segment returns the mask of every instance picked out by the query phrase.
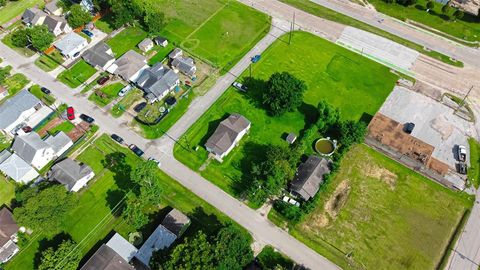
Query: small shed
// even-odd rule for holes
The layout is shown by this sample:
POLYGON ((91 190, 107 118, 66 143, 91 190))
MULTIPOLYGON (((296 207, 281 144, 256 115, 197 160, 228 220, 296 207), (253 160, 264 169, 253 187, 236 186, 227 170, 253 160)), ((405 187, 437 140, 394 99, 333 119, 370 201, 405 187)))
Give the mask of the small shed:
POLYGON ((293 132, 291 133, 289 133, 286 138, 285 140, 290 144, 292 144, 296 141, 297 137, 293 132))
POLYGON ((168 44, 168 40, 166 38, 159 36, 155 37, 154 40, 155 44, 160 45, 158 46, 166 47, 168 44))
POLYGON ((138 47, 141 51, 146 52, 147 52, 153 48, 154 44, 152 40, 148 38, 143 39, 138 45, 138 47))

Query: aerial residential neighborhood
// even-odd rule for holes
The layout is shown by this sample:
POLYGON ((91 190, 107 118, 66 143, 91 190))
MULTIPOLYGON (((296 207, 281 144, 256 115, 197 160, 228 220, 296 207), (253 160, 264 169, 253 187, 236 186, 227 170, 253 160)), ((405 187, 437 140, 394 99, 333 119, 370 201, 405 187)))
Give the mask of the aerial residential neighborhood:
POLYGON ((63 270, 258 269, 262 270, 295 269, 400 269, 479 270, 480 259, 480 1, 474 0, 35 0, 0 0, 0 270, 63 270))

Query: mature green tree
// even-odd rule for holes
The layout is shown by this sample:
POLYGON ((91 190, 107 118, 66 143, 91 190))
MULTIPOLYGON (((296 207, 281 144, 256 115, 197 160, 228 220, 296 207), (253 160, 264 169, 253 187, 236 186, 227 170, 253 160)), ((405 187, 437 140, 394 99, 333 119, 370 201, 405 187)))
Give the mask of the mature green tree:
POLYGON ((12 34, 11 38, 12 42, 13 45, 17 47, 24 47, 28 45, 29 43, 28 30, 24 28, 17 28, 12 34))
POLYGON ((137 184, 140 189, 139 195, 142 201, 146 204, 153 204, 158 203, 160 195, 162 190, 158 176, 158 165, 153 161, 146 161, 138 165, 131 173, 130 177, 133 182, 137 184))
POLYGON ((66 240, 59 245, 57 249, 54 249, 51 247, 42 252, 40 264, 38 268, 40 270, 76 270, 82 257, 81 250, 77 247, 76 243, 71 240, 66 240))
POLYGON ((169 259, 163 263, 163 269, 167 270, 188 269, 215 269, 215 255, 214 248, 208 240, 206 235, 201 230, 192 238, 186 238, 184 242, 176 246, 170 255, 169 259))
POLYGON ((232 270, 240 270, 245 268, 254 259, 252 250, 250 247, 250 239, 236 227, 230 224, 229 226, 222 228, 219 232, 214 241, 216 245, 214 249, 215 257, 217 261, 217 269, 232 270))
POLYGON ((48 235, 52 235, 60 231, 62 221, 67 213, 76 205, 77 201, 76 195, 68 192, 63 185, 53 185, 41 190, 34 196, 27 198, 21 206, 14 209, 13 213, 17 222, 36 231, 40 231, 48 235))
POLYGON ((449 18, 450 18, 451 9, 450 4, 450 2, 447 2, 442 8, 442 10, 441 8, 443 14, 449 18))
POLYGON ((338 122, 340 117, 340 113, 338 109, 333 107, 326 102, 322 100, 318 105, 317 107, 319 115, 319 117, 316 124, 319 132, 323 135, 327 130, 327 129, 338 122))
POLYGON ((460 9, 456 9, 453 14, 453 17, 456 19, 462 19, 464 16, 464 11, 463 13, 460 9))
POLYGON ((140 229, 149 222, 149 218, 145 211, 145 203, 136 195, 132 192, 127 194, 126 202, 126 206, 122 213, 123 216, 127 223, 132 225, 138 230, 140 229))
POLYGON ((145 25, 147 29, 150 34, 158 34, 162 31, 165 26, 165 16, 163 12, 159 9, 157 5, 150 5, 145 8, 145 12, 143 20, 145 25))
POLYGON ((7 1, 8 0, 0 0, 0 7, 2 7, 6 5, 7 1))
POLYGON ((263 103, 267 108, 270 114, 276 116, 282 115, 286 112, 295 110, 302 104, 304 91, 308 88, 304 82, 287 72, 280 73, 276 73, 272 74, 267 84, 267 87, 262 95, 263 103))
POLYGON ((48 27, 45 25, 37 25, 27 30, 30 42, 34 48, 38 50, 39 51, 43 51, 50 47, 50 46, 54 40, 54 36, 53 34, 49 32, 48 27))
POLYGON ((435 1, 428 1, 426 5, 426 8, 429 10, 433 9, 435 5, 434 2, 435 1))
POLYGON ((81 26, 86 24, 92 20, 92 17, 88 11, 78 4, 73 4, 70 9, 70 13, 68 16, 67 20, 69 25, 73 28, 77 28, 81 26))
POLYGON ((126 24, 132 24, 134 21, 136 17, 134 12, 136 7, 135 6, 132 2, 131 0, 110 0, 110 4, 111 10, 113 17, 113 25, 117 28, 122 26, 126 24))
POLYGON ((10 70, 7 68, 0 68, 0 84, 2 84, 5 80, 7 78, 10 76, 10 70))
POLYGON ((365 123, 361 122, 349 120, 345 121, 340 124, 340 136, 339 141, 342 148, 347 149, 352 145, 358 143, 362 142, 366 133, 367 129, 365 123))

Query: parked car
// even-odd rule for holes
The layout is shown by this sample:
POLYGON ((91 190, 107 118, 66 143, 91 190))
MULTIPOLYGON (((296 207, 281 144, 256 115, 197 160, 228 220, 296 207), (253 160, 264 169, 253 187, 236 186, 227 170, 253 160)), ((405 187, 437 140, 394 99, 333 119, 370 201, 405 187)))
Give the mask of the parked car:
POLYGON ((119 136, 115 134, 113 134, 112 133, 111 138, 120 144, 123 144, 124 141, 123 138, 122 138, 119 136))
POLYGON ((22 126, 22 130, 26 133, 29 133, 33 130, 32 127, 28 126, 24 126, 23 128, 22 126))
POLYGON ((238 90, 241 91, 245 92, 246 90, 247 92, 247 87, 242 84, 238 82, 235 82, 231 85, 234 87, 238 90))
POLYGON ((110 78, 109 76, 106 76, 102 77, 97 80, 97 84, 102 85, 106 83, 110 78))
POLYGON ((159 161, 156 159, 152 157, 148 158, 148 161, 152 161, 156 163, 159 168, 161 164, 160 161, 159 161))
POLYGON ((457 150, 458 152, 458 160, 461 162, 465 162, 466 160, 467 151, 465 146, 459 145, 457 150))
POLYGON ((412 133, 415 126, 415 124, 410 122, 408 124, 407 122, 404 126, 404 132, 408 134, 411 134, 412 133))
POLYGON ((122 97, 126 95, 132 88, 132 86, 131 85, 127 85, 127 86, 120 90, 118 94, 118 96, 122 97))
POLYGON ((72 107, 68 107, 67 110, 67 119, 69 120, 73 120, 75 119, 75 115, 74 108, 72 107))
POLYGON ((94 36, 94 34, 88 30, 84 29, 81 31, 86 34, 88 37, 93 38, 94 36))
POLYGON ((261 55, 255 55, 255 56, 251 58, 251 62, 253 63, 257 63, 261 58, 261 55))
POLYGON ((172 96, 170 96, 166 98, 165 103, 168 105, 172 106, 176 104, 177 102, 176 98, 172 96))
POLYGON ((80 120, 81 119, 86 122, 90 124, 92 124, 94 122, 94 118, 91 117, 87 115, 83 114, 81 114, 80 116, 80 120))
POLYGON ((147 103, 145 102, 143 102, 138 104, 134 107, 134 111, 138 113, 144 109, 147 105, 147 103))
POLYGON ((284 196, 282 200, 287 203, 294 205, 298 207, 300 206, 300 203, 295 200, 294 199, 287 196, 284 196))
POLYGON ((466 175, 467 173, 467 167, 466 163, 462 162, 461 162, 457 164, 458 172, 461 174, 466 175))
POLYGON ((41 86, 41 91, 45 94, 49 95, 51 92, 48 88, 42 87, 41 86))
POLYGON ((143 151, 134 144, 131 144, 129 147, 129 149, 133 151, 137 156, 141 157, 144 153, 143 151))

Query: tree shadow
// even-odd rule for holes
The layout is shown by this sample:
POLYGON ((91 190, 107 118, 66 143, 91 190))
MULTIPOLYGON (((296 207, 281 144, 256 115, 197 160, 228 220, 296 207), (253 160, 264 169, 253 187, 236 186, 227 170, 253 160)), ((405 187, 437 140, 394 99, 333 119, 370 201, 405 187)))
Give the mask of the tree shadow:
POLYGON ((263 145, 249 141, 244 144, 243 150, 244 154, 242 159, 240 161, 240 171, 242 172, 242 176, 240 178, 233 182, 232 187, 233 190, 236 195, 241 197, 245 195, 245 191, 249 188, 252 182, 253 177, 252 173, 252 168, 254 164, 258 164, 265 160, 266 156, 267 145, 263 145))
POLYGON ((212 135, 213 134, 220 123, 222 121, 228 117, 229 115, 229 113, 225 113, 220 119, 213 120, 208 123, 208 130, 206 134, 201 139, 199 143, 199 145, 205 145, 207 141, 212 135))
POLYGON ((253 105, 258 108, 266 109, 262 101, 263 100, 262 95, 267 86, 267 81, 251 77, 252 78, 248 77, 244 79, 244 85, 249 89, 244 93, 244 97, 253 105))
POLYGON ((119 205, 118 205, 121 200, 122 200, 126 193, 124 190, 112 189, 111 189, 107 191, 106 196, 106 200, 107 206, 112 210, 116 210, 111 212, 115 217, 119 217, 123 211, 124 207, 125 209, 125 204, 119 205), (118 207, 117 209, 115 208, 118 207))
POLYGON ((221 228, 225 226, 218 218, 216 215, 206 213, 202 207, 196 207, 192 212, 188 214, 191 221, 189 228, 187 229, 182 237, 190 237, 194 236, 197 232, 201 230, 208 236, 212 236, 216 235, 221 228))
POLYGON ((130 174, 132 170, 131 166, 126 162, 126 154, 119 152, 115 152, 106 155, 105 158, 101 162, 104 167, 109 170, 114 174, 113 178, 118 188, 119 189, 112 189, 107 192, 107 205, 110 209, 114 209, 117 205, 120 200, 124 197, 127 192, 131 190, 138 195, 138 190, 133 184, 130 180, 130 174))
POLYGON ((311 126, 311 124, 315 124, 317 121, 319 117, 319 113, 317 108, 314 106, 313 105, 302 102, 302 103, 298 109, 300 113, 302 113, 304 116, 304 120, 305 124, 304 128, 307 128, 311 126))
POLYGON ((44 238, 39 241, 39 246, 34 256, 34 269, 38 269, 39 266, 41 262, 42 251, 43 252, 49 248, 57 249, 60 244, 64 241, 68 240, 72 240, 72 237, 68 234, 64 232, 62 232, 50 238, 44 238))
POLYGON ((422 6, 424 5, 416 4, 415 7, 417 10, 426 11, 426 7, 422 6))
POLYGON ((359 121, 365 123, 368 127, 368 125, 373 118, 374 117, 370 114, 365 112, 363 112, 359 120, 359 121))

